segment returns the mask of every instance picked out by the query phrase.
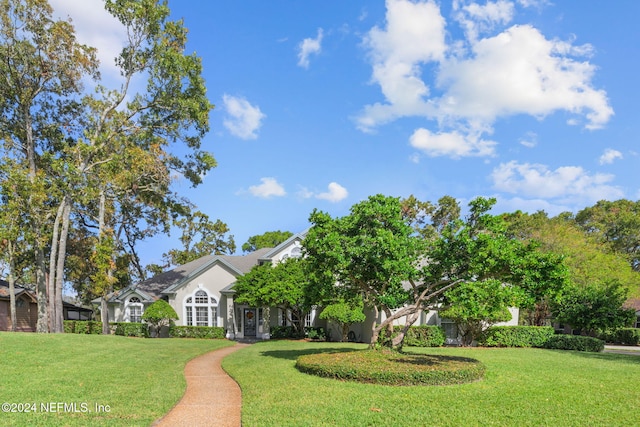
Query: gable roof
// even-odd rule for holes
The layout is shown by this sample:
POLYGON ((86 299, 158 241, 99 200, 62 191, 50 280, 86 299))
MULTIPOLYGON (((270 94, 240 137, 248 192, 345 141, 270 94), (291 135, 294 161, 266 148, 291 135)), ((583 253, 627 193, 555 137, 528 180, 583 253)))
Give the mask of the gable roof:
MULTIPOLYGON (((14 294, 16 298, 24 294, 30 298, 33 302, 37 301, 35 292, 17 285, 14 285, 14 294)), ((0 299, 5 300, 11 299, 10 298, 9 283, 5 280, 0 279, 0 299)))
POLYGON ((287 247, 297 240, 303 241, 308 233, 309 229, 307 229, 302 232, 293 235, 286 240, 275 247, 266 252, 264 256, 259 261, 269 261, 283 249, 287 247))
MULTIPOLYGON (((173 293, 188 281, 198 276, 212 267, 217 264, 221 264, 231 271, 233 275, 240 276, 250 271, 252 267, 258 264, 258 260, 262 258, 272 248, 263 248, 248 254, 239 256, 227 255, 211 255, 202 257, 146 280, 117 291, 108 296, 107 300, 111 302, 120 300, 133 292, 140 294, 147 300, 152 301, 157 299, 164 294, 169 294, 173 293)), ((98 298, 95 302, 99 302, 98 298)))

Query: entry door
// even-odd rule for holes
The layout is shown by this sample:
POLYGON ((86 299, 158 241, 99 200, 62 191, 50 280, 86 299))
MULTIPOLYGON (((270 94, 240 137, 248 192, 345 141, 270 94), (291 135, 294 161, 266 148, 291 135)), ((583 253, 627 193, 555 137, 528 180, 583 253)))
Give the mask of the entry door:
POLYGON ((256 331, 257 313, 256 309, 244 308, 244 336, 249 336, 256 337, 256 331))

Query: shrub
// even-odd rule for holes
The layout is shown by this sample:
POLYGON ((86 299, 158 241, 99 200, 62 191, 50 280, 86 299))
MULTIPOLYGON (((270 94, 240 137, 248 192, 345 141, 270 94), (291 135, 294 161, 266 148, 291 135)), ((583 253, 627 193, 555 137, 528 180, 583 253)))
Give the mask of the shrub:
POLYGON ((141 337, 145 338, 149 337, 149 327, 147 324, 135 322, 114 322, 115 328, 115 335, 133 337, 141 337))
POLYGON ((600 335, 599 338, 607 342, 615 344, 635 346, 640 345, 640 329, 636 328, 623 328, 612 331, 608 331, 600 335))
POLYGON ((172 320, 177 320, 178 317, 175 311, 167 301, 159 299, 146 308, 141 319, 153 326, 155 331, 159 331, 154 335, 158 338, 161 334, 159 332, 163 326, 169 326, 172 320))
POLYGON ((296 363, 296 368, 302 372, 323 377, 369 383, 388 385, 438 385, 459 384, 471 382, 481 379, 485 371, 485 365, 474 359, 448 356, 416 355, 380 350, 366 350, 338 353, 322 353, 299 356, 296 363))
POLYGON ((315 340, 325 340, 326 338, 326 334, 324 328, 320 327, 305 327, 305 336, 310 339, 315 340))
POLYGON ((493 347, 541 347, 554 335, 554 331, 553 327, 541 326, 494 326, 487 329, 479 338, 478 344, 482 346, 493 347))
POLYGON ((195 338, 218 339, 225 339, 225 329, 222 327, 191 326, 171 326, 169 330, 169 336, 173 338, 195 338))
POLYGON ((544 347, 549 349, 582 351, 589 352, 601 352, 604 348, 604 341, 593 337, 573 335, 554 335, 545 343, 544 347))
POLYGON ((63 323, 64 331, 65 333, 86 334, 102 334, 102 322, 96 321, 88 321, 68 320, 64 320, 63 323))
MULTIPOLYGON (((445 344, 446 338, 444 329, 438 326, 430 325, 422 325, 420 326, 411 326, 404 337, 404 345, 418 347, 439 347, 445 344)), ((399 334, 403 327, 404 326, 394 326, 394 330, 392 337, 388 337, 386 330, 381 331, 378 339, 378 343, 381 344, 399 334)))
POLYGON ((292 326, 272 326, 270 329, 270 336, 272 339, 293 338, 297 338, 295 330, 292 326))

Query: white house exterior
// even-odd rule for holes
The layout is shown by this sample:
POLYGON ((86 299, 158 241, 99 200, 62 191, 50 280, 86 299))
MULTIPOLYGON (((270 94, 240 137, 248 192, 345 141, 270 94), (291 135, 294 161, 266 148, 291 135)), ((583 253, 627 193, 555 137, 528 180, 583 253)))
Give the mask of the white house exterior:
MULTIPOLYGON (((146 307, 158 299, 166 299, 178 315, 177 326, 216 326, 225 328, 227 339, 269 339, 270 327, 286 325, 286 314, 275 308, 253 307, 235 302, 233 287, 238 277, 250 271, 254 266, 267 263, 276 264, 289 258, 302 256, 301 244, 307 232, 302 232, 291 237, 276 247, 261 249, 246 255, 239 256, 219 255, 206 256, 109 295, 107 301, 110 322, 139 322, 146 307)), ((457 343, 457 329, 453 323, 439 317, 436 311, 423 312, 415 325, 436 325, 444 327, 449 345, 457 343)), ((366 321, 351 326, 351 336, 355 341, 370 342, 373 321, 381 322, 385 318, 382 312, 376 320, 372 310, 365 310, 366 321)), ((320 326, 325 328, 331 340, 340 340, 340 328, 319 319, 314 309, 305 320, 306 326, 320 326)), ((518 325, 518 308, 511 308, 512 320, 499 325, 518 325)), ((404 317, 393 324, 404 325, 404 317)), ((96 305, 101 301, 95 300, 96 305)))

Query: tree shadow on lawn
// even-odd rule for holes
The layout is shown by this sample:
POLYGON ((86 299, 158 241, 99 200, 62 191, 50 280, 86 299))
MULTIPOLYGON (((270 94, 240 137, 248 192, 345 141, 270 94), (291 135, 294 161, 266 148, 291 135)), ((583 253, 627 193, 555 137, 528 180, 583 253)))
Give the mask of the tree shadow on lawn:
POLYGON ((590 359, 595 359, 620 362, 627 363, 635 365, 640 364, 640 352, 636 352, 639 354, 632 354, 628 353, 624 354, 620 353, 606 352, 595 353, 591 352, 581 352, 575 351, 574 355, 590 359))
POLYGON ((348 348, 344 348, 329 347, 325 348, 316 348, 300 350, 271 350, 259 352, 262 356, 278 358, 288 360, 297 360, 299 356, 311 354, 326 353, 341 353, 359 351, 364 351, 358 349, 348 348))

